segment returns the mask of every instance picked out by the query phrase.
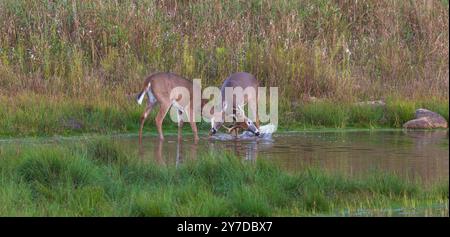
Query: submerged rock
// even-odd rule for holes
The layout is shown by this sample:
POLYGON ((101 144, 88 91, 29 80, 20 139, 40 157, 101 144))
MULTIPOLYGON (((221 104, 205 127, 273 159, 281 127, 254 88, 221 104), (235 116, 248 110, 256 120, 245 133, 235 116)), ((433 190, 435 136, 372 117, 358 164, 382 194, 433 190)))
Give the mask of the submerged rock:
POLYGON ((403 127, 409 129, 421 129, 442 128, 447 128, 448 126, 446 119, 437 113, 429 110, 420 108, 416 110, 415 115, 415 119, 409 121, 404 124, 403 127))

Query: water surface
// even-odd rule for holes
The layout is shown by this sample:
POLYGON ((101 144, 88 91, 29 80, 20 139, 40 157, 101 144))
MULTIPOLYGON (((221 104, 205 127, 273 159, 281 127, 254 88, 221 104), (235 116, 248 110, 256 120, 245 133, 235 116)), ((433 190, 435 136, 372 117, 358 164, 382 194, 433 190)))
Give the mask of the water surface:
MULTIPOLYGON (((231 153, 248 162, 253 162, 258 159, 270 160, 275 164, 290 172, 295 172, 312 167, 326 170, 330 172, 343 173, 350 176, 363 176, 374 170, 393 173, 403 177, 420 181, 426 184, 438 181, 448 181, 449 175, 449 136, 447 130, 425 131, 384 130, 364 131, 328 131, 277 133, 267 137, 255 139, 254 137, 237 139, 229 135, 221 134, 208 139, 205 134, 196 145, 190 134, 184 135, 182 140, 178 141, 177 136, 166 136, 162 142, 155 136, 144 136, 143 144, 139 145, 137 135, 118 135, 110 137, 125 148, 131 154, 138 154, 142 160, 153 160, 162 165, 180 165, 185 159, 194 159, 206 152, 218 153, 231 153)), ((0 145, 16 144, 27 145, 31 144, 35 145, 76 143, 82 141, 91 140, 92 136, 84 136, 80 137, 74 137, 42 139, 10 139, 0 140, 0 145)))
POLYGON ((232 153, 243 159, 251 162, 257 159, 265 159, 270 160, 289 171, 294 172, 310 167, 321 168, 331 172, 338 172, 353 176, 362 176, 372 170, 387 171, 407 178, 419 180, 426 183, 442 180, 448 180, 449 174, 449 140, 448 131, 444 130, 432 131, 409 131, 396 130, 392 131, 367 131, 317 132, 275 133, 271 138, 261 139, 235 139, 221 135, 217 136, 212 139, 202 138, 196 145, 188 134, 179 142, 176 136, 166 136, 166 140, 161 142, 155 137, 145 137, 140 148, 135 137, 127 137, 119 138, 130 149, 134 150, 139 149, 142 159, 155 159, 160 163, 166 165, 179 165, 185 159, 194 159, 203 152, 215 151, 232 153))

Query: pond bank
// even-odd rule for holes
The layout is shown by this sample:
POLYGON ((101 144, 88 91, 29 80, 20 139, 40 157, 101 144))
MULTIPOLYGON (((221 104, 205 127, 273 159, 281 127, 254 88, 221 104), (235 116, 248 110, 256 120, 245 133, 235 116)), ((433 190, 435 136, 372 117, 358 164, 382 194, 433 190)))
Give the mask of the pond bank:
MULTIPOLYGON (((89 133, 105 134, 120 133, 137 133, 139 126, 140 117, 144 109, 143 105, 139 107, 133 99, 126 100, 120 96, 116 101, 100 97, 95 99, 62 97, 51 98, 32 94, 26 94, 10 97, 0 96, 0 127, 0 137, 52 136, 57 135, 65 136, 70 135, 77 135, 89 133)), ((291 105, 279 104, 279 122, 278 131, 297 131, 321 129, 360 129, 401 128, 404 123, 414 118, 416 108, 427 108, 440 114, 448 121, 449 113, 448 101, 432 100, 423 102, 403 100, 387 100, 384 106, 378 106, 350 103, 335 103, 331 101, 324 101, 291 105)), ((158 109, 154 109, 145 125, 144 132, 155 132, 154 118, 158 109)), ((176 132, 176 125, 167 117, 164 121, 164 133, 176 132)), ((209 123, 203 122, 198 124, 199 132, 207 132, 210 127, 209 123)), ((190 132, 189 126, 185 126, 185 131, 190 132)))
POLYGON ((259 159, 255 162, 242 160, 227 152, 218 153, 200 152, 195 159, 187 159, 177 166, 161 165, 151 159, 141 159, 138 154, 128 152, 115 142, 102 139, 95 139, 85 143, 73 143, 55 146, 0 146, 0 190, 0 216, 299 216, 322 215, 361 215, 361 210, 365 211, 365 215, 397 215, 400 208, 408 211, 407 215, 423 215, 422 211, 415 213, 410 210, 427 208, 427 215, 448 216, 448 181, 438 182, 425 188, 418 182, 405 180, 393 174, 373 171, 365 177, 351 178, 341 174, 331 174, 320 169, 312 168, 294 173, 284 171, 270 161, 259 159))

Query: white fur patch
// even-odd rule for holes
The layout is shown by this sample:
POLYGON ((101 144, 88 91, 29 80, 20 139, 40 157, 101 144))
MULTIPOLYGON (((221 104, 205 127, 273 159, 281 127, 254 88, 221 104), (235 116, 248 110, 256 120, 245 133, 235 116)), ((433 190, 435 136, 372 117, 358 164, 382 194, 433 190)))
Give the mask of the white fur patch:
POLYGON ((141 105, 143 101, 145 95, 145 91, 144 93, 143 91, 138 99, 138 101, 137 101, 139 105, 141 105))
POLYGON ((149 98, 150 103, 154 104, 157 100, 156 98, 151 91, 152 90, 148 90, 147 93, 147 94, 149 98))
POLYGON ((172 100, 172 104, 174 107, 182 112, 184 112, 184 108, 175 100, 172 100))
POLYGON ((146 88, 142 93, 138 99, 138 101, 137 101, 139 105, 141 105, 145 96, 145 94, 146 92, 149 98, 149 102, 153 104, 157 101, 155 96, 152 93, 150 89, 151 85, 151 83, 148 83, 147 87, 146 88))
POLYGON ((186 112, 185 110, 176 100, 172 100, 172 106, 174 106, 178 111, 177 110, 177 115, 178 123, 180 122, 182 118, 180 114, 180 112, 185 115, 188 116, 187 110, 186 112))

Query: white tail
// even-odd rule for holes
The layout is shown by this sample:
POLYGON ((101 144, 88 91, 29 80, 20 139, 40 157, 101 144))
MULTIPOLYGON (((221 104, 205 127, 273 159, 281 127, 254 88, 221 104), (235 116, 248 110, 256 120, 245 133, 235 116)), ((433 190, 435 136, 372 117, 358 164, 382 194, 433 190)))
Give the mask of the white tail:
POLYGON ((140 106, 141 105, 143 101, 145 95, 145 91, 142 92, 138 95, 137 102, 140 106))
POLYGON ((138 94, 137 98, 137 102, 140 106, 141 105, 145 96, 145 95, 148 91, 151 85, 151 83, 148 83, 147 87, 139 94, 138 94))

